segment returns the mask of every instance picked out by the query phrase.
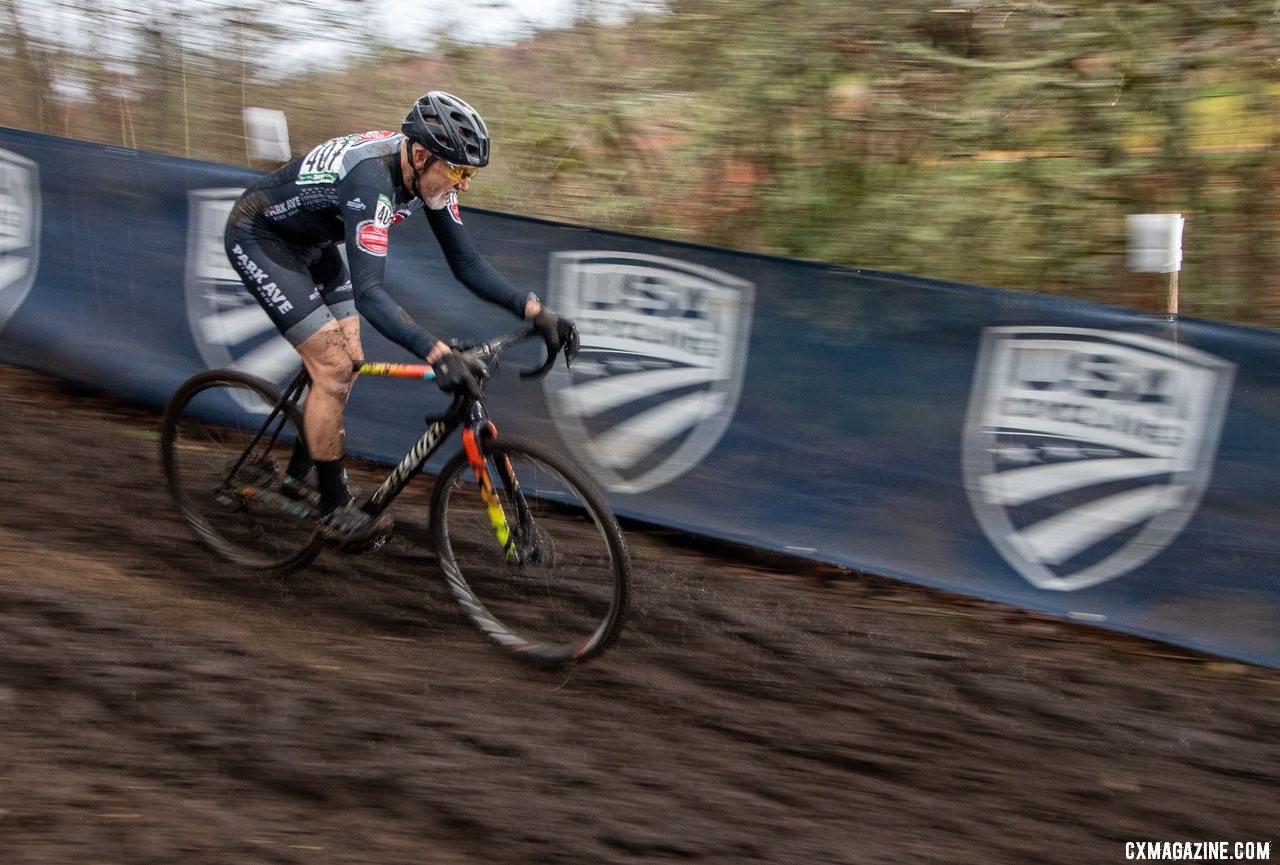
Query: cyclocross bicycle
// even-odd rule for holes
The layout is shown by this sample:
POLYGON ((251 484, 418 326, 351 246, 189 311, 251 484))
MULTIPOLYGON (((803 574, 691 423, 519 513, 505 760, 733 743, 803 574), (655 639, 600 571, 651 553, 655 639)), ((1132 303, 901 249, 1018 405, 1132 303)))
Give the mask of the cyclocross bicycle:
MULTIPOLYGON (((429 507, 431 534, 447 585, 467 616, 491 641, 542 667, 582 662, 601 653, 617 638, 626 617, 630 561, 618 522, 599 490, 575 464, 536 442, 498 435, 480 395, 455 394, 444 414, 426 417, 426 431, 360 507, 374 515, 384 512, 452 432, 461 427, 462 452, 447 461, 434 482, 429 507)), ((161 445, 164 474, 183 517, 206 547, 234 563, 265 572, 286 573, 308 565, 324 548, 318 531, 319 495, 307 486, 282 486, 286 467, 306 453, 300 407, 310 380, 304 367, 281 394, 268 382, 235 370, 219 369, 196 374, 179 388, 164 411, 161 445)), ((462 346, 481 391, 505 349, 536 334, 524 331, 462 346)), ((430 380, 435 374, 427 364, 357 363, 359 374, 430 380)), ((539 369, 520 371, 523 379, 548 373, 557 355, 551 351, 539 369)))

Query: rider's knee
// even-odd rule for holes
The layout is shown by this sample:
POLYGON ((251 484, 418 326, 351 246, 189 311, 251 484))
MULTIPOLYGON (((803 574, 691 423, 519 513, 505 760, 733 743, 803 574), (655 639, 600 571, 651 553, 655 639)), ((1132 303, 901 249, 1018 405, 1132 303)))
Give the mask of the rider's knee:
POLYGON ((313 389, 345 399, 355 379, 352 357, 342 331, 334 321, 300 345, 298 349, 311 376, 313 389))
POLYGON ((350 393, 355 377, 350 359, 341 362, 317 364, 311 371, 313 390, 320 390, 329 395, 345 401, 350 393))

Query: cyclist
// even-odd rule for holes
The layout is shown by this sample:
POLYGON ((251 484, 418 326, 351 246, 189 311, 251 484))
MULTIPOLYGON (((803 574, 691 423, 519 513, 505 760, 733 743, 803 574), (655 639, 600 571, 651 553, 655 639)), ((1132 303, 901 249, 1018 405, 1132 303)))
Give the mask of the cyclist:
POLYGON ((388 532, 390 517, 373 518, 356 507, 343 468, 343 413, 354 378, 353 361, 363 360, 358 312, 385 336, 434 366, 439 386, 447 392, 476 389, 471 373, 447 344, 414 321, 386 292, 383 282, 390 227, 421 209, 455 277, 476 295, 530 321, 552 351, 563 347, 567 358, 577 351, 578 335, 574 322, 558 317, 532 293, 519 292, 480 256, 462 223, 457 198, 489 160, 490 137, 482 118, 467 102, 443 91, 430 91, 414 102, 398 132, 374 131, 331 139, 253 183, 231 210, 225 233, 226 252, 245 285, 300 356, 313 381, 302 414, 309 455, 298 448, 284 478, 284 490, 296 496, 306 494, 302 482, 314 462, 324 538, 340 545, 358 545, 388 532), (345 242, 351 273, 335 247, 345 242))

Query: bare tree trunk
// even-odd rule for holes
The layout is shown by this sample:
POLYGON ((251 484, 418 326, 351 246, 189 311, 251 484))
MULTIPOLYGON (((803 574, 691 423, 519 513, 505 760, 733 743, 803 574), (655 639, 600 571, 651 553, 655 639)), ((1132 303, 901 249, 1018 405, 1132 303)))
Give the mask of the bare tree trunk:
POLYGON ((27 116, 34 119, 33 129, 43 132, 57 132, 52 127, 55 99, 50 57, 47 49, 35 43, 24 27, 13 0, 3 0, 3 12, 8 21, 10 36, 21 64, 16 83, 26 104, 23 107, 27 116))

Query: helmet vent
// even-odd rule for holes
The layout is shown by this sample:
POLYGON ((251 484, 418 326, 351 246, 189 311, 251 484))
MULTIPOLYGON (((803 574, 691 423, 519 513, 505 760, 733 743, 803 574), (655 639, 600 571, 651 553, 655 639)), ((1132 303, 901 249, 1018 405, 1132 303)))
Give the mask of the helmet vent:
POLYGON ((487 165, 489 157, 489 137, 487 128, 477 112, 466 102, 442 91, 431 91, 420 98, 410 110, 402 125, 402 131, 409 139, 422 145, 436 157, 455 164, 463 163, 479 167, 487 165))

